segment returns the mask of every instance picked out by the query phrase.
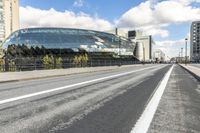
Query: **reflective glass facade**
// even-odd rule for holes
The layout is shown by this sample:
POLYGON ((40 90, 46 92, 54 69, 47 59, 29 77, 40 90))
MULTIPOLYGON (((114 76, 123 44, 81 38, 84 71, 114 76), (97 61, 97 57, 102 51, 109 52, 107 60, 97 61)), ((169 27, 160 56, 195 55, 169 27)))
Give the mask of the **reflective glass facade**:
POLYGON ((8 49, 8 47, 12 45, 20 46, 24 46, 24 45, 28 48, 34 48, 36 47, 48 49, 70 49, 76 52, 77 52, 81 49, 83 49, 88 52, 112 52, 123 55, 133 55, 133 52, 135 48, 135 44, 126 38, 119 37, 113 34, 89 30, 76 29, 60 28, 31 28, 27 29, 22 29, 11 34, 6 40, 3 44, 3 49, 8 49))

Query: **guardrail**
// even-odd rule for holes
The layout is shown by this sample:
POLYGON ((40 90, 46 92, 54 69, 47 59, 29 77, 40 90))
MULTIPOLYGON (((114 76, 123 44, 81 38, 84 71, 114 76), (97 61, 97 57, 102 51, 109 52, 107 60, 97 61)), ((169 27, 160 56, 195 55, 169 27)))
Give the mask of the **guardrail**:
POLYGON ((73 62, 58 64, 49 64, 47 65, 35 62, 36 63, 24 64, 9 64, 5 65, 5 64, 0 65, 0 72, 11 71, 9 72, 20 71, 26 71, 39 70, 56 69, 62 69, 84 67, 91 67, 108 66, 114 66, 127 65, 136 64, 140 64, 140 62, 136 61, 127 61, 109 60, 97 60, 93 61, 89 61, 85 63, 73 63, 73 62))

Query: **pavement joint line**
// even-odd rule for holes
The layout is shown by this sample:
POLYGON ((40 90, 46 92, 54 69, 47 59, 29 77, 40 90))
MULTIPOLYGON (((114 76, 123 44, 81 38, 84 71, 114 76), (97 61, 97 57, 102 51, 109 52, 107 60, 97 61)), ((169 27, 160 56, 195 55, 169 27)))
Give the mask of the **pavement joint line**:
POLYGON ((133 73, 138 72, 149 69, 154 68, 158 68, 158 66, 152 66, 154 67, 149 67, 141 69, 128 72, 118 74, 104 77, 91 80, 78 83, 65 86, 52 89, 47 90, 34 93, 20 96, 7 99, 2 100, 0 101, 0 105, 1 105, 12 102, 28 98, 37 96, 45 94, 54 92, 62 90, 73 87, 80 86, 86 84, 95 82, 104 80, 113 78, 127 75, 133 73))
POLYGON ((157 88, 153 96, 145 108, 142 114, 132 129, 130 133, 147 133, 154 116, 157 109, 162 96, 166 87, 171 74, 174 67, 174 65, 172 65, 172 66, 167 73, 166 73, 164 77, 157 88))

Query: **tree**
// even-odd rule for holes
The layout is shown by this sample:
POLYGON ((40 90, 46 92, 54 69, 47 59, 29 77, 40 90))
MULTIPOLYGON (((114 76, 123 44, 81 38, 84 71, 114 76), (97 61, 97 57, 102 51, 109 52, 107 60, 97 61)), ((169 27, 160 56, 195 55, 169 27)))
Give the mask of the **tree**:
POLYGON ((89 59, 88 60, 88 55, 86 54, 82 55, 78 55, 73 58, 73 62, 76 66, 80 67, 84 67, 87 66, 87 63, 89 59))
POLYGON ((59 58, 56 58, 56 68, 62 68, 62 63, 63 61, 61 57, 57 57, 59 58))
POLYGON ((52 56, 46 55, 45 55, 42 60, 43 64, 46 70, 47 69, 52 69, 53 68, 54 60, 53 56, 51 55, 52 56))

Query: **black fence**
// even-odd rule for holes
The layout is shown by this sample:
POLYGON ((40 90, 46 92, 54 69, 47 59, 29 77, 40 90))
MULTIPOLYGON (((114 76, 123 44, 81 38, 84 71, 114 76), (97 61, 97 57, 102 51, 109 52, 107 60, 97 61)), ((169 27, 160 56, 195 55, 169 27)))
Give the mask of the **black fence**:
POLYGON ((62 62, 57 63, 56 61, 52 61, 54 62, 48 64, 44 64, 41 59, 31 59, 27 60, 21 59, 10 59, 6 64, 4 63, 0 65, 0 71, 2 72, 9 71, 13 72, 18 71, 25 71, 40 70, 57 69, 77 68, 80 67, 91 67, 108 66, 119 66, 124 65, 139 64, 140 62, 132 60, 125 60, 121 59, 111 60, 99 60, 97 59, 88 61, 80 62, 78 63, 68 59, 62 60, 62 62))

